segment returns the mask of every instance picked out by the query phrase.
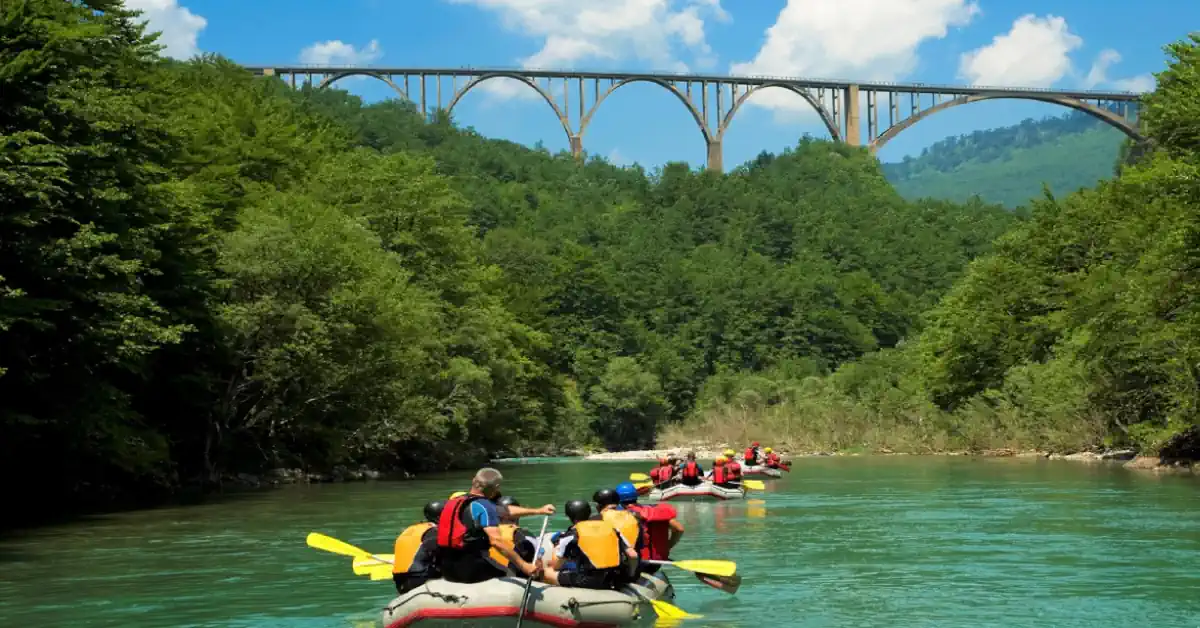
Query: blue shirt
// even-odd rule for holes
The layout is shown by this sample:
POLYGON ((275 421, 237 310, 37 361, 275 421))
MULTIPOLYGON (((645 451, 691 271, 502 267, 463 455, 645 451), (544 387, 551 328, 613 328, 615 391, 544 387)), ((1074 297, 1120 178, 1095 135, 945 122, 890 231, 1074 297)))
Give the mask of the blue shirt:
POLYGON ((470 505, 470 512, 473 519, 480 527, 495 527, 499 525, 499 516, 497 508, 490 500, 484 499, 480 499, 473 501, 470 505))

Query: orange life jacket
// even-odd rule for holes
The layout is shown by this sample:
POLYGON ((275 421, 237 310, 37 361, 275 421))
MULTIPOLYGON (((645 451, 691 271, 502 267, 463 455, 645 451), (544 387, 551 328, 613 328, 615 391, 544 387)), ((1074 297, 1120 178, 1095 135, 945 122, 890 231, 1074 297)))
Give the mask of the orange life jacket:
POLYGON ((733 461, 731 461, 725 464, 725 468, 728 481, 733 481, 741 478, 741 465, 733 461))
POLYGON ((699 465, 694 461, 689 461, 685 463, 682 472, 682 477, 686 479, 698 479, 700 476, 699 465))
POLYGON ((409 526, 399 535, 394 544, 393 566, 392 573, 396 574, 408 572, 421 546, 425 533, 435 525, 427 521, 409 526))

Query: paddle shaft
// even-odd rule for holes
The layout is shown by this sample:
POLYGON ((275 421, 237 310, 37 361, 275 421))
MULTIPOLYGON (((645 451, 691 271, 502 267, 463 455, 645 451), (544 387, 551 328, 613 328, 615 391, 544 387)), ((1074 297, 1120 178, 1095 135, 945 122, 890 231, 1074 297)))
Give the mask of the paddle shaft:
MULTIPOLYGON (((533 576, 531 574, 526 581, 521 604, 518 610, 518 618, 516 628, 521 627, 533 580, 533 576)), ((537 543, 535 544, 534 561, 538 560, 545 533, 549 520, 549 516, 545 516, 543 522, 537 543)))

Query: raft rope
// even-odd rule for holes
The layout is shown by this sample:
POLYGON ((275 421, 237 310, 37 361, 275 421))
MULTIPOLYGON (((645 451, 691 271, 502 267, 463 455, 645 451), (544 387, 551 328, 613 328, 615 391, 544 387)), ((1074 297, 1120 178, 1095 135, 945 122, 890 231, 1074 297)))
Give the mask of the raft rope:
POLYGON ((385 607, 388 612, 395 612, 396 608, 408 603, 420 595, 427 595, 441 600, 450 604, 464 604, 470 599, 467 595, 445 594, 429 590, 427 587, 424 591, 417 591, 402 600, 397 600, 385 607))

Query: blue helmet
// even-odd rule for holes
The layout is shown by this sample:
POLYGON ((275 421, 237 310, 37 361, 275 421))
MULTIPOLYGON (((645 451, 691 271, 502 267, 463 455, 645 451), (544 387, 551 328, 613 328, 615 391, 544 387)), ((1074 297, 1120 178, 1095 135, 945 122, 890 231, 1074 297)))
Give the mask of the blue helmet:
POLYGON ((624 482, 617 485, 615 489, 619 500, 621 504, 626 504, 636 502, 638 497, 637 490, 631 482, 624 482))

